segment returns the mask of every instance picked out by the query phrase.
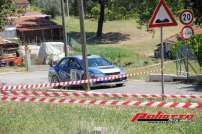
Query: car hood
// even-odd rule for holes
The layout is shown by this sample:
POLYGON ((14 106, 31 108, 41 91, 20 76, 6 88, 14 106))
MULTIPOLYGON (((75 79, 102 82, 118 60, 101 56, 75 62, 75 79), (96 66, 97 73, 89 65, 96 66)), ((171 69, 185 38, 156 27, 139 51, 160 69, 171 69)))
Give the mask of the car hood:
POLYGON ((89 71, 93 73, 101 73, 105 74, 110 73, 121 72, 121 69, 115 66, 104 66, 100 67, 89 67, 89 71))

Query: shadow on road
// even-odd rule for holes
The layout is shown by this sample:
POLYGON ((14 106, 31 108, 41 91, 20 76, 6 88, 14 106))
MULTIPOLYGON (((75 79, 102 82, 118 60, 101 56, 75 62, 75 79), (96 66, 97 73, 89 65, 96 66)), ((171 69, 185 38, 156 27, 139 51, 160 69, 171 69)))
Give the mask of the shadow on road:
MULTIPOLYGON (((96 90, 101 90, 104 89, 102 90, 107 89, 111 89, 119 87, 120 86, 100 86, 98 87, 91 87, 91 91, 96 90)), ((83 87, 81 86, 70 86, 72 87, 68 87, 69 90, 81 90, 85 91, 83 87)), ((124 84, 123 88, 125 86, 124 84)), ((66 89, 67 89, 67 88, 63 88, 66 89)))
POLYGON ((202 85, 190 85, 192 86, 187 86, 182 88, 187 88, 188 90, 187 91, 201 92, 202 92, 202 85))

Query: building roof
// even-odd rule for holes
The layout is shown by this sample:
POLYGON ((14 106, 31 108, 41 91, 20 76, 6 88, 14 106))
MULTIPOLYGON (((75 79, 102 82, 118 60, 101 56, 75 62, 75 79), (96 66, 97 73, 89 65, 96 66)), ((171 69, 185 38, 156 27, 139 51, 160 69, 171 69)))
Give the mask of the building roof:
POLYGON ((54 26, 50 26, 36 27, 30 27, 24 28, 20 28, 16 29, 20 32, 27 31, 36 31, 45 30, 52 29, 50 30, 57 29, 62 29, 62 26, 52 25, 54 26))
POLYGON ((24 5, 27 4, 25 5, 29 4, 29 1, 28 0, 14 0, 15 3, 19 5, 24 5))
POLYGON ((56 24, 48 19, 46 19, 46 17, 30 16, 22 16, 16 19, 16 27, 18 28, 33 27, 47 26, 51 25, 55 25, 56 24))
POLYGON ((26 12, 23 17, 52 17, 50 15, 44 14, 37 12, 26 12))
POLYGON ((34 31, 38 30, 51 29, 62 28, 62 26, 58 25, 49 19, 51 17, 48 15, 35 12, 31 13, 29 13, 24 16, 21 16, 16 19, 16 26, 18 31, 29 31, 33 30, 34 31))

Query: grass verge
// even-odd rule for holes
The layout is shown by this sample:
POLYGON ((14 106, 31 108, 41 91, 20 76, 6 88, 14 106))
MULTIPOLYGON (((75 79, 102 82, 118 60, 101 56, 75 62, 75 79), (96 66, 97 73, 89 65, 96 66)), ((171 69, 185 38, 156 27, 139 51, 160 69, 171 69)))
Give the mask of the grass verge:
POLYGON ((72 134, 90 134, 95 127, 103 127, 107 129, 107 133, 112 134, 151 134, 155 133, 158 134, 167 134, 174 133, 172 134, 188 133, 197 134, 201 133, 202 129, 202 112, 194 110, 172 109, 158 108, 160 109, 153 108, 149 109, 147 108, 125 107, 87 106, 69 105, 52 105, 42 104, 16 103, 0 103, 0 118, 1 116, 0 125, 0 134, 54 134, 65 134, 63 133, 72 134), (142 112, 147 112, 151 114, 154 114, 159 111, 161 111, 170 114, 194 114, 194 120, 190 122, 182 122, 174 124, 154 124, 138 122, 139 123, 133 123, 129 120, 136 114, 142 112))

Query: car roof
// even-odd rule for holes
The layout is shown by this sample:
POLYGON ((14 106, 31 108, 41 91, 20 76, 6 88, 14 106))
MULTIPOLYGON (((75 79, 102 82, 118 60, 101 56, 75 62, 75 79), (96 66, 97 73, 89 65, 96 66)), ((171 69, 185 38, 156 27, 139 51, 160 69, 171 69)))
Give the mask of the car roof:
MULTIPOLYGON (((96 58, 101 58, 101 56, 95 55, 91 55, 86 57, 89 59, 96 58)), ((71 56, 68 58, 75 58, 81 60, 84 58, 80 55, 75 55, 77 56, 71 56)))

